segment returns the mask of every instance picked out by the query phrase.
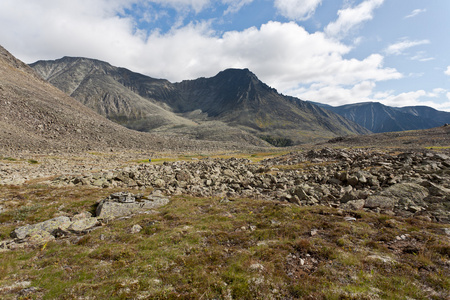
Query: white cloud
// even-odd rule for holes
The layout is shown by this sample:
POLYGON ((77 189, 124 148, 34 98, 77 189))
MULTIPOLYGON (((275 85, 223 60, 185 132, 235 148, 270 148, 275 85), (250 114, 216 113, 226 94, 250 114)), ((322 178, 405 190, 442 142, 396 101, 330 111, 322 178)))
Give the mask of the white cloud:
MULTIPOLYGON (((154 77, 177 81, 205 76, 213 76, 223 69, 233 67, 250 69, 264 82, 284 93, 306 99, 337 105, 359 101, 379 101, 391 105, 412 105, 435 93, 445 98, 444 91, 402 93, 397 95, 392 92, 375 92, 376 82, 401 78, 402 74, 395 69, 383 66, 384 57, 379 54, 373 54, 361 59, 345 58, 353 48, 322 32, 309 33, 296 23, 269 22, 258 28, 253 27, 240 31, 232 31, 219 34, 211 29, 211 24, 207 22, 193 23, 173 29, 166 34, 156 31, 149 33, 136 31, 135 22, 131 17, 117 17, 135 1, 82 0, 69 2, 56 0, 27 1, 23 0, 3 0, 0 4, 0 27, 15 29, 0 31, 0 39, 5 47, 15 55, 29 63, 41 59, 53 59, 65 56, 83 56, 100 59, 154 77)), ((191 5, 195 1, 178 1, 191 5)), ((445 72, 450 76, 450 65, 445 72)))
POLYGON ((370 97, 375 86, 374 81, 364 81, 352 87, 346 87, 339 85, 331 85, 315 84, 292 91, 293 94, 301 99, 315 101, 328 104, 333 106, 337 106, 357 102, 364 102, 371 101, 370 97))
POLYGON ((291 20, 301 21, 309 19, 316 10, 317 6, 321 4, 322 0, 275 0, 274 4, 280 14, 287 18, 291 20))
POLYGON ((424 90, 420 90, 400 93, 396 94, 395 91, 374 92, 376 86, 374 82, 367 81, 351 87, 314 84, 308 87, 302 88, 295 91, 295 96, 303 99, 316 101, 321 103, 325 103, 333 106, 337 106, 359 102, 379 102, 385 105, 394 107, 415 106, 428 106, 439 110, 450 111, 450 101, 437 101, 436 98, 446 97, 450 100, 450 92, 441 88, 433 89, 430 93, 424 90))
MULTIPOLYGON (((147 0, 147 1, 160 4, 166 6, 171 7, 177 10, 193 9, 197 13, 201 11, 210 4, 211 0, 147 0)), ((139 2, 139 0, 134 0, 134 2, 139 2)))
POLYGON ((404 19, 411 18, 416 16, 427 11, 426 9, 416 9, 414 10, 408 15, 404 17, 404 19))
POLYGON ((418 51, 414 56, 410 57, 411 60, 415 60, 417 61, 424 62, 431 61, 435 59, 434 57, 429 57, 427 56, 425 51, 418 51))
POLYGON ((351 7, 344 9, 338 10, 338 19, 334 22, 327 25, 325 29, 325 33, 329 36, 333 37, 340 38, 344 36, 351 30, 363 22, 373 19, 373 10, 377 8, 383 4, 385 0, 366 0, 355 7, 351 7))
POLYGON ((249 4, 253 2, 253 0, 222 0, 222 3, 227 4, 229 5, 227 10, 223 13, 225 14, 234 13, 238 11, 244 6, 249 4))
POLYGON ((449 76, 450 76, 450 67, 449 65, 444 73, 449 76))
POLYGON ((67 2, 54 0, 31 1, 17 0, 4 0, 0 6, 0 26, 15 29, 0 31, 0 40, 5 42, 4 46, 20 58, 30 63, 40 59, 53 59, 65 56, 82 56, 100 59, 153 77, 164 78, 175 81, 213 75, 226 68, 234 67, 250 69, 265 82, 283 92, 297 87, 302 84, 318 83, 336 85, 354 85, 366 81, 376 81, 400 78, 400 74, 395 69, 383 67, 383 57, 378 54, 371 55, 363 59, 343 59, 351 48, 318 32, 311 34, 294 22, 289 23, 269 22, 258 28, 254 27, 241 31, 233 31, 218 35, 207 22, 193 23, 172 30, 164 34, 158 31, 151 32, 149 36, 144 32, 136 31, 134 20, 129 17, 119 17, 115 14, 125 7, 106 0, 89 1, 85 0, 67 2), (29 1, 29 7, 22 4, 29 1))
POLYGON ((426 44, 428 44, 431 42, 428 40, 420 40, 412 41, 407 39, 403 39, 403 40, 394 44, 390 45, 385 49, 385 53, 389 55, 398 55, 402 54, 405 50, 410 48, 413 47, 426 44))

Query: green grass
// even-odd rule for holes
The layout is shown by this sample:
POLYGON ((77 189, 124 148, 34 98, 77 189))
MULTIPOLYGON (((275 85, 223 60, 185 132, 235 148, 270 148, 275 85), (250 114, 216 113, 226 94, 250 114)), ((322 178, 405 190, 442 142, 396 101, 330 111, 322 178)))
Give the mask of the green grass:
MULTIPOLYGON (((449 296, 449 242, 443 235, 442 225, 418 220, 414 221, 368 213, 359 213, 357 222, 345 222, 341 211, 326 207, 300 207, 279 202, 238 199, 225 203, 215 198, 199 198, 180 196, 172 198, 170 203, 153 214, 138 215, 128 219, 113 221, 79 239, 62 239, 48 243, 46 247, 30 248, 0 253, 0 289, 19 281, 28 281, 39 290, 29 298, 57 299, 90 298, 115 299, 227 299, 302 299, 444 299, 449 296), (409 234, 420 251, 416 254, 403 253, 402 248, 394 243, 388 248, 385 241, 392 242, 398 234, 409 234), (135 223, 144 227, 140 233, 131 234, 130 229, 135 223), (389 257, 392 261, 384 262, 375 257, 389 257), (311 236, 311 229, 318 229, 316 236, 311 236)), ((15 199, 17 206, 10 206, 2 215, 0 230, 4 238, 15 226, 50 218, 62 213, 69 215, 91 209, 96 202, 116 190, 104 190, 79 187, 55 188, 42 185, 32 185, 19 188, 6 186, 3 190, 5 199, 15 199)), ((20 290, 8 293, 0 292, 1 299, 18 299, 20 290)))

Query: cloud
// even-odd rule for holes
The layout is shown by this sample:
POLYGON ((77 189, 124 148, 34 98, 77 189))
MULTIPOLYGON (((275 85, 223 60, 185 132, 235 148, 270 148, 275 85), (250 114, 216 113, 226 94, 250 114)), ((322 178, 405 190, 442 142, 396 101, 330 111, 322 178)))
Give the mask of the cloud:
MULTIPOLYGON (((0 31, 0 40, 6 48, 21 59, 29 63, 42 59, 55 59, 64 56, 82 56, 104 60, 114 65, 119 66, 157 78, 164 78, 174 81, 212 76, 227 68, 249 68, 263 81, 281 92, 306 99, 338 102, 350 99, 356 101, 371 99, 371 94, 377 82, 401 78, 402 74, 395 69, 383 66, 384 58, 381 54, 373 54, 360 59, 344 57, 353 49, 322 32, 310 33, 296 23, 267 22, 259 27, 252 27, 244 30, 219 33, 213 30, 210 22, 194 22, 176 27, 165 33, 157 30, 147 32, 138 30, 134 18, 124 12, 138 1, 88 0, 70 1, 48 0, 33 1, 19 0, 3 0, 0 5, 0 27, 15 29, 0 31)), ((177 2, 192 5, 196 1, 182 1, 177 2)), ((199 5, 207 1, 198 1, 199 5)), ((173 4, 177 1, 168 1, 173 4)))
MULTIPOLYGON (((217 36, 206 24, 193 24, 173 31, 168 35, 152 34, 141 50, 142 54, 139 64, 132 66, 142 72, 149 73, 149 69, 143 69, 142 66, 151 66, 151 75, 159 75, 174 80, 190 79, 202 76, 212 76, 223 69, 232 67, 239 68, 249 68, 262 80, 272 86, 283 91, 297 87, 299 83, 306 84, 319 82, 329 84, 357 84, 362 81, 369 80, 377 81, 400 78, 400 74, 394 69, 383 67, 383 57, 379 55, 371 55, 363 60, 351 59, 344 59, 343 55, 349 52, 350 48, 338 42, 329 39, 321 32, 310 34, 302 27, 294 23, 269 22, 258 28, 254 27, 241 31, 235 31, 227 32, 221 36, 217 36)), ((129 60, 128 65, 133 62, 129 60)))
POLYGON ((274 6, 280 14, 287 18, 291 20, 302 21, 309 19, 314 13, 318 5, 321 4, 322 0, 275 0, 274 6))
POLYGON ((227 10, 224 13, 224 14, 235 13, 239 11, 242 7, 249 4, 253 2, 253 0, 222 0, 222 3, 227 4, 229 5, 227 10))
POLYGON ((412 60, 417 60, 415 61, 425 62, 430 61, 436 59, 433 57, 429 57, 427 56, 425 51, 419 51, 413 56, 409 58, 412 60))
POLYGON ((355 7, 351 7, 344 9, 338 10, 338 19, 334 22, 327 25, 325 29, 325 32, 328 36, 333 37, 340 38, 344 36, 351 30, 363 22, 373 19, 373 10, 377 8, 383 4, 385 0, 366 0, 355 7))
POLYGON ((395 107, 414 106, 419 105, 432 107, 439 110, 450 111, 450 101, 445 101, 437 102, 436 99, 445 96, 450 100, 450 92, 441 88, 433 89, 430 93, 424 90, 420 90, 400 93, 397 94, 393 91, 375 92, 376 83, 372 81, 366 81, 351 87, 347 87, 336 85, 326 85, 316 84, 293 91, 294 95, 302 99, 316 101, 320 103, 325 103, 334 106, 339 106, 359 102, 379 102, 385 105, 395 107))
MULTIPOLYGON (((210 4, 211 0, 147 0, 147 1, 159 4, 164 6, 173 8, 177 10, 181 10, 192 9, 197 13, 201 11, 210 4)), ((139 0, 135 0, 132 2, 140 2, 139 0)))
POLYGON ((450 76, 450 67, 449 65, 444 73, 446 73, 444 74, 450 76))
POLYGON ((375 86, 374 81, 364 81, 352 87, 346 87, 338 85, 333 85, 313 84, 309 86, 301 88, 295 91, 292 91, 293 94, 301 99, 310 100, 325 103, 334 106, 338 106, 350 103, 371 101, 370 97, 375 86))
POLYGON ((404 17, 404 19, 411 18, 416 16, 427 11, 426 9, 416 9, 414 10, 408 15, 404 17))
POLYGON ((411 41, 407 39, 405 39, 389 46, 385 49, 385 53, 389 55, 398 55, 402 54, 405 50, 415 46, 427 44, 431 43, 430 42, 429 40, 421 40, 411 41))

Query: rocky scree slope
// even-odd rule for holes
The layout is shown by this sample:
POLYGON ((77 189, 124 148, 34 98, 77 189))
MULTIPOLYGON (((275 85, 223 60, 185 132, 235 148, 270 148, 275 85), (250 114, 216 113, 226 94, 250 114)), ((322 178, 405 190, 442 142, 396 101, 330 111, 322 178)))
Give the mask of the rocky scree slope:
POLYGON ((54 85, 105 116, 130 128, 146 131, 155 130, 188 135, 195 138, 206 139, 213 139, 221 135, 227 137, 231 141, 244 135, 246 140, 258 145, 267 145, 257 137, 264 135, 287 138, 297 143, 329 138, 342 135, 368 133, 367 130, 333 113, 295 98, 283 96, 263 83, 249 70, 228 69, 211 78, 201 78, 173 84, 166 80, 152 78, 121 68, 114 67, 104 62, 90 59, 66 57, 55 61, 39 61, 30 65, 44 78, 54 85), (214 128, 212 133, 202 128, 206 127, 214 128), (192 122, 205 126, 196 127, 192 122))

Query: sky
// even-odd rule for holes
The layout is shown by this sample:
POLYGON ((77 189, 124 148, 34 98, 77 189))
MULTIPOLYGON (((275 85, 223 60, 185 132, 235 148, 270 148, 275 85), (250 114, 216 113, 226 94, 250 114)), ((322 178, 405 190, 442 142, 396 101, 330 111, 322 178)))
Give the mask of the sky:
POLYGON ((352 103, 373 101, 396 107, 423 105, 450 112, 450 1, 444 0, 206 0, 0 0, 0 44, 18 58, 27 63, 43 60, 52 60, 67 56, 94 58, 156 78, 163 78, 175 82, 202 77, 210 77, 227 68, 248 68, 262 81, 286 95, 336 106, 352 103))

